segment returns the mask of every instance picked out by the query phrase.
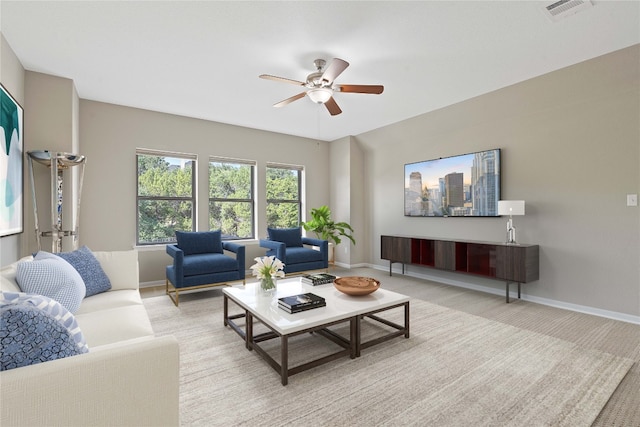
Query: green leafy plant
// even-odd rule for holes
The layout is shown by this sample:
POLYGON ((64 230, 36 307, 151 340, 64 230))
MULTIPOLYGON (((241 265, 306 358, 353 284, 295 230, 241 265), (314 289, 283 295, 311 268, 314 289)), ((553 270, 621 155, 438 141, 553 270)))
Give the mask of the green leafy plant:
POLYGON ((310 231, 316 234, 321 239, 330 241, 337 245, 341 243, 341 237, 346 237, 355 245, 356 243, 352 235, 354 230, 347 222, 334 222, 331 218, 331 211, 327 205, 311 209, 311 221, 303 222, 302 225, 306 231, 310 231))

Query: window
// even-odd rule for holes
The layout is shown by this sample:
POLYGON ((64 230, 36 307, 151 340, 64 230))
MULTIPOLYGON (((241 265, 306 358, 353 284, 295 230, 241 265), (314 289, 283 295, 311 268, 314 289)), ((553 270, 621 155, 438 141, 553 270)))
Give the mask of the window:
POLYGON ((196 155, 161 152, 140 149, 136 151, 137 163, 137 244, 142 245, 170 243, 175 241, 175 230, 190 231, 195 231, 195 214, 196 210, 195 187, 195 169, 196 155))
POLYGON ((254 200, 254 163, 234 160, 211 158, 209 162, 209 227, 213 230, 221 229, 222 239, 250 239, 254 238, 255 225, 254 220, 255 205, 254 200))
POLYGON ((268 164, 266 170, 267 226, 275 228, 290 228, 299 226, 301 217, 301 178, 302 167, 268 164))

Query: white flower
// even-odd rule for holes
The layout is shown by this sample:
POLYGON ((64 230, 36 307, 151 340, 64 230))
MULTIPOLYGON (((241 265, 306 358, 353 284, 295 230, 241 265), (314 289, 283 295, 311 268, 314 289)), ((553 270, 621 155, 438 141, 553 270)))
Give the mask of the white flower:
POLYGON ((267 257, 257 257, 254 259, 256 263, 250 267, 253 272, 252 274, 256 276, 259 280, 265 277, 277 277, 284 278, 285 274, 283 270, 285 265, 279 259, 274 256, 269 256, 267 257))

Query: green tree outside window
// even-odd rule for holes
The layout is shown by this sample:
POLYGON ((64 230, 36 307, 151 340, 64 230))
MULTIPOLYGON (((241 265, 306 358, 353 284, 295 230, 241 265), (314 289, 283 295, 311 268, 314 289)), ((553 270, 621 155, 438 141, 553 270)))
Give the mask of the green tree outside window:
POLYGON ((291 228, 300 226, 301 214, 301 168, 270 165, 266 168, 267 223, 268 227, 277 228, 291 228))
POLYGON ((213 230, 221 229, 223 239, 247 239, 254 238, 254 207, 253 186, 254 164, 229 162, 214 160, 210 160, 209 165, 209 227, 213 230))
POLYGON ((159 154, 137 153, 137 245, 166 243, 175 242, 175 230, 181 230, 194 231, 194 211, 195 207, 194 182, 194 159, 190 158, 172 157, 159 154))

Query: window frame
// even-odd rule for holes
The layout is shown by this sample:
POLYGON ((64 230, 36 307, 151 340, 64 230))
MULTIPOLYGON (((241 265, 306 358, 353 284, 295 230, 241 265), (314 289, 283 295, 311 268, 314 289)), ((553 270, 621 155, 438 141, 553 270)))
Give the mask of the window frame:
MULTIPOLYGON (((265 212, 267 212, 270 203, 296 203, 297 205, 298 226, 300 226, 302 222, 303 189, 302 188, 304 167, 299 165, 284 164, 269 162, 266 165, 265 173, 265 200, 266 204, 265 208, 265 212), (270 199, 266 197, 267 192, 266 187, 269 183, 267 178, 268 174, 267 170, 270 168, 275 169, 285 169, 297 172, 298 188, 297 200, 287 199, 270 199)), ((272 226, 267 223, 267 227, 272 226)))
POLYGON ((136 246, 145 246, 162 245, 178 243, 174 235, 172 239, 165 242, 140 242, 140 201, 148 200, 153 201, 190 201, 192 204, 192 213, 191 217, 192 227, 191 231, 196 231, 197 221, 197 155, 193 154, 140 148, 136 148, 135 156, 136 180, 136 246), (191 197, 171 196, 140 196, 139 177, 138 170, 139 160, 139 156, 148 156, 177 158, 192 161, 191 182, 191 197))
POLYGON ((235 240, 256 240, 256 216, 256 193, 255 189, 257 162, 252 160, 238 159, 215 156, 209 156, 208 164, 207 187, 207 197, 208 201, 207 210, 208 214, 207 221, 208 227, 211 228, 211 220, 210 216, 211 208, 211 202, 249 202, 251 206, 251 236, 247 237, 242 237, 236 236, 229 238, 222 237, 222 240, 230 241, 235 240), (250 195, 250 199, 212 198, 210 195, 211 184, 210 179, 211 174, 210 173, 211 163, 218 163, 236 165, 247 165, 251 167, 250 180, 251 180, 249 189, 250 195))

